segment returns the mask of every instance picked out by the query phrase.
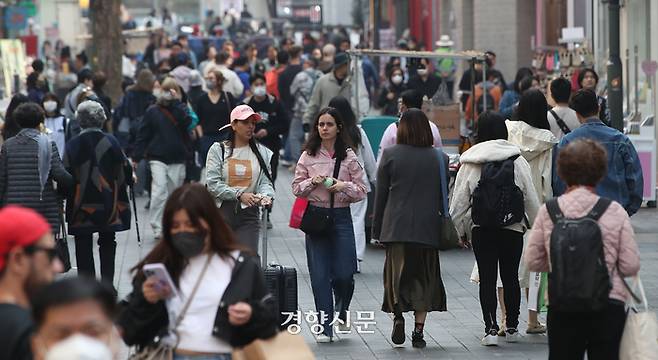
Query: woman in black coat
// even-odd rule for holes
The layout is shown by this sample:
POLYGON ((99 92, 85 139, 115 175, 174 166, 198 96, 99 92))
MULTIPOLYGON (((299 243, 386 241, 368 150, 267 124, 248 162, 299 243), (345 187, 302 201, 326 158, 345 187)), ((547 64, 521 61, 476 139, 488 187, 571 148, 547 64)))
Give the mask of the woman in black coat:
POLYGON ((64 160, 65 167, 73 176, 75 189, 67 202, 67 216, 69 233, 75 235, 75 245, 78 273, 95 277, 95 270, 93 252, 93 233, 97 232, 100 255, 102 280, 109 284, 113 284, 116 246, 115 232, 129 230, 131 215, 127 190, 127 186, 132 183, 132 166, 121 149, 120 144, 114 136, 104 133, 101 129, 106 120, 104 109, 98 102, 88 100, 81 103, 77 109, 77 118, 82 129, 81 133, 67 143, 64 160))
POLYGON ((41 133, 38 129, 44 120, 45 114, 41 106, 35 103, 26 103, 17 107, 11 116, 22 129, 4 143, 0 152, 0 207, 11 204, 17 204, 34 209, 47 219, 54 233, 58 234, 61 223, 61 215, 62 200, 56 188, 65 193, 70 187, 72 182, 71 175, 65 170, 54 142, 45 134, 41 133))
POLYGON ((133 282, 133 291, 122 304, 117 322, 126 344, 141 347, 151 344, 155 338, 171 339, 175 332, 176 342, 175 354, 183 356, 205 354, 218 359, 229 358, 233 347, 241 347, 258 338, 268 338, 276 333, 278 315, 275 303, 266 288, 262 271, 254 254, 240 250, 228 226, 223 220, 212 196, 203 185, 189 184, 176 189, 166 202, 163 219, 163 236, 150 253, 132 269, 135 275, 133 282), (175 289, 161 283, 154 277, 147 277, 143 270, 145 264, 162 263, 173 281, 175 289), (168 317, 172 314, 179 320, 186 301, 190 304, 178 325, 173 328, 168 325, 177 321, 168 317))
POLYGON ((408 88, 404 82, 404 74, 401 68, 395 67, 391 69, 389 76, 389 85, 381 91, 378 100, 378 107, 382 108, 382 115, 398 116, 398 102, 400 99, 401 93, 408 88))

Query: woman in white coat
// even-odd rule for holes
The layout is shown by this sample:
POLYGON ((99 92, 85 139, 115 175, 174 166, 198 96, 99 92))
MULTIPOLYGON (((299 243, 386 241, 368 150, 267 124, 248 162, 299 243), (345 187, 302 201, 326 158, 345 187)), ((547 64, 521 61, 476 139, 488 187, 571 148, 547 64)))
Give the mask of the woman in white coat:
MULTIPOLYGON (((373 151, 366 134, 362 128, 357 125, 357 120, 350 104, 346 98, 340 95, 331 99, 328 106, 337 109, 343 120, 345 129, 356 147, 355 151, 357 155, 359 162, 365 169, 363 179, 368 193, 372 190, 371 183, 376 183, 376 178, 377 166, 373 151)), ((367 196, 365 199, 350 205, 353 225, 355 237, 357 261, 357 272, 360 272, 360 263, 364 260, 366 241, 365 224, 365 220, 368 204, 367 196)))
MULTIPOLYGON (((558 140, 550 130, 550 125, 547 118, 548 105, 545 96, 541 91, 534 89, 529 89, 522 94, 517 108, 511 120, 506 121, 508 133, 508 141, 518 146, 521 150, 521 154, 527 161, 530 166, 533 184, 541 205, 553 197, 552 184, 552 150, 558 140)), ((537 311, 529 310, 527 334, 541 334, 546 332, 546 327, 538 321, 537 311)), ((529 272, 523 264, 519 273, 521 287, 526 289, 526 295, 529 289, 529 272)), ((499 296, 499 299, 503 300, 505 296, 499 296)))

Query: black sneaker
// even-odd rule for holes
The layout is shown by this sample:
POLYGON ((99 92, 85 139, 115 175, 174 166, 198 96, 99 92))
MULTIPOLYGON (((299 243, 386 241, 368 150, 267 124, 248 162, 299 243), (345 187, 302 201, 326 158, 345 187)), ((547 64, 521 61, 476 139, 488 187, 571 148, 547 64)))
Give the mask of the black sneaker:
POLYGON ((391 336, 391 339, 394 344, 399 345, 403 344, 405 341, 405 335, 404 331, 405 327, 404 319, 401 315, 400 317, 395 317, 394 319, 393 328, 391 336))
POLYGON ((415 348, 421 348, 421 349, 426 347, 426 341, 424 340, 424 336, 423 332, 418 332, 414 330, 412 333, 412 346, 415 348))

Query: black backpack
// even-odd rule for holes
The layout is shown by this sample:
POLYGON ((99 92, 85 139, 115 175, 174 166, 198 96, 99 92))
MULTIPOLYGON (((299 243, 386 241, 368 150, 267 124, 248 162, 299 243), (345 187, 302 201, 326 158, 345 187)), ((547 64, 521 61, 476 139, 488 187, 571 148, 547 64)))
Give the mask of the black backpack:
POLYGON ((574 219, 565 218, 558 205, 557 197, 546 203, 548 212, 554 224, 554 228, 551 234, 550 245, 551 271, 548 276, 549 307, 554 310, 566 312, 591 312, 603 310, 607 306, 611 284, 605 259, 601 231, 597 221, 610 205, 611 199, 600 198, 593 208, 585 217, 574 219))
POLYGON ((516 155, 504 160, 484 163, 481 170, 481 176, 477 186, 473 192, 471 200, 472 207, 471 214, 473 223, 482 227, 499 228, 522 222, 525 217, 524 196, 521 190, 516 184, 514 180, 514 162, 519 155, 516 155))

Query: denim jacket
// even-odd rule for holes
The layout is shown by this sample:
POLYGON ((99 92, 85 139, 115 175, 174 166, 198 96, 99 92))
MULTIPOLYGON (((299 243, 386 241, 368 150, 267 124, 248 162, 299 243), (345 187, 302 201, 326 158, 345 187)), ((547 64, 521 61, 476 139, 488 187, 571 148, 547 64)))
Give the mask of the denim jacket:
MULTIPOLYGON (((609 198, 620 203, 630 216, 637 212, 643 200, 643 173, 638 155, 633 145, 628 137, 617 130, 606 125, 595 116, 586 120, 581 127, 566 135, 560 142, 555 152, 555 160, 559 150, 571 142, 581 138, 587 138, 597 141, 606 149, 608 157, 608 172, 596 187, 597 194, 603 197, 609 198)), ((554 196, 558 196, 564 193, 567 185, 554 172, 553 179, 554 196)))

